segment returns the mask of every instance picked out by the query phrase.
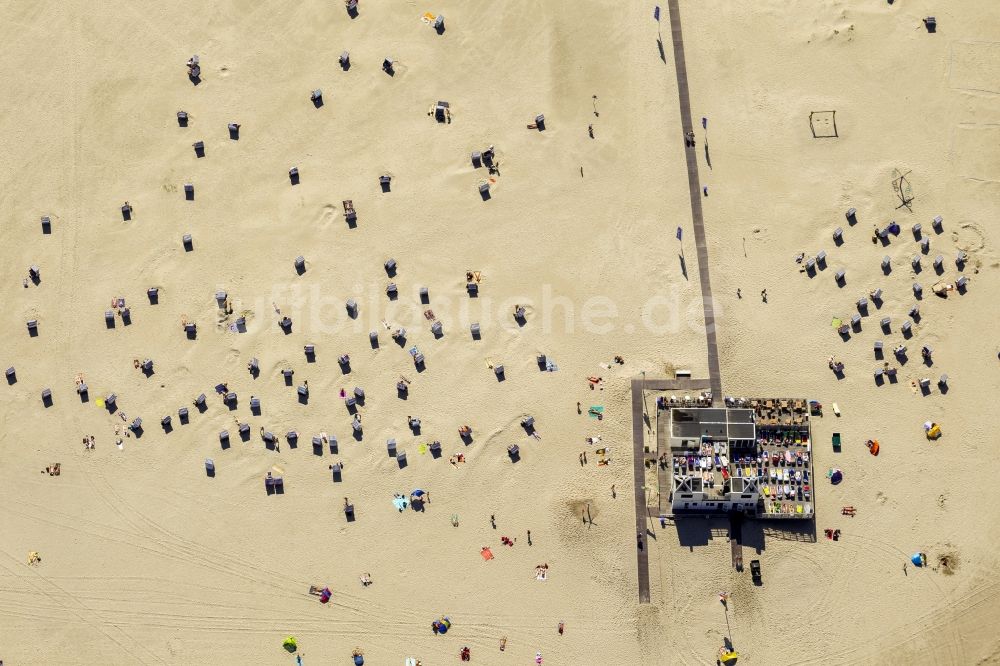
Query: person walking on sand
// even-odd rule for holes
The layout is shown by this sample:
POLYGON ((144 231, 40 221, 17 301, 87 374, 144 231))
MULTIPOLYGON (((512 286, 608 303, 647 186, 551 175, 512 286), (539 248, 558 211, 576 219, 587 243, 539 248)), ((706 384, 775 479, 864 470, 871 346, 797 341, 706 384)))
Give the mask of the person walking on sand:
POLYGON ((491 525, 493 529, 496 529, 495 514, 491 514, 490 519, 491 525))
POLYGON ((762 302, 767 303, 767 292, 766 288, 761 291, 762 302))
POLYGON ((611 494, 613 499, 617 498, 616 497, 616 493, 615 484, 612 484, 611 489, 611 494))
POLYGON ((742 299, 741 293, 741 289, 739 287, 737 290, 737 295, 738 299, 742 299))

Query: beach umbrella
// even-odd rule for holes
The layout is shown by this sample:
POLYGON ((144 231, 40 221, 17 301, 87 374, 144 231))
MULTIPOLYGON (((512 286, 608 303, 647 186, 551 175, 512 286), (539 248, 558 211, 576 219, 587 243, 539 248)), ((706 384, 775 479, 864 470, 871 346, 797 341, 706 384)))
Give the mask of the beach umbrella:
POLYGON ((411 496, 422 497, 425 493, 425 491, 421 489, 416 489, 411 492, 411 496))
POLYGON ((720 652, 719 659, 722 663, 727 665, 734 664, 739 657, 739 653, 735 651, 731 650, 720 652))
POLYGON ((297 640, 293 637, 289 636, 283 641, 282 646, 289 652, 295 652, 297 649, 297 640))
POLYGON ((911 556, 911 561, 915 566, 922 567, 923 565, 923 561, 922 557, 920 553, 916 553, 911 556))

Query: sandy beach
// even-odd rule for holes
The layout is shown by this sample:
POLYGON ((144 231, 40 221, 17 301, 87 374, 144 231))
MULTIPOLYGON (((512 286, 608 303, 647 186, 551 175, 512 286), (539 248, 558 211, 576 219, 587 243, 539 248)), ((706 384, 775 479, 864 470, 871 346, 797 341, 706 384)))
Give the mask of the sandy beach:
POLYGON ((980 0, 952 8, 925 2, 732 5, 718 2, 636 7, 607 2, 387 4, 361 1, 353 19, 340 2, 289 5, 230 1, 202 7, 113 7, 47 2, 11 8, 0 32, 9 48, 0 70, 9 90, 0 114, 2 350, 0 367, 16 369, 0 387, 0 443, 6 475, 0 487, 0 658, 7 664, 348 663, 359 648, 367 664, 453 664, 465 646, 479 664, 712 664, 728 638, 745 664, 997 664, 1000 579, 991 528, 1000 521, 994 448, 1000 423, 990 399, 1000 393, 998 79, 1000 9, 980 0), (656 483, 643 487, 650 602, 639 602, 631 380, 709 375, 701 281, 685 159, 696 157, 724 396, 802 397, 824 403, 824 416, 812 420, 816 476, 840 468, 843 484, 816 479, 816 524, 795 532, 763 523, 747 530, 746 551, 763 564, 763 587, 731 568, 725 521, 658 521, 656 483), (670 11, 681 23, 695 145, 685 146, 670 11), (885 293, 846 337, 830 326, 877 287, 885 293), (898 380, 875 383, 874 341, 882 340, 898 380), (965 275, 968 287, 937 297, 931 287, 965 275), (470 156, 493 146, 495 169, 474 165, 470 156), (800 270, 823 249, 828 259, 814 274, 800 270), (195 53, 201 69, 196 85, 184 63, 195 53), (925 438, 926 421, 942 424, 940 440, 925 438), (415 489, 430 493, 420 511, 409 504, 415 489), (437 102, 448 101, 451 121, 435 120, 437 102), (846 365, 841 379, 826 367, 831 355, 846 365), (283 492, 267 492, 267 475, 283 478, 283 492), (445 616, 452 626, 441 636, 430 625, 445 616), (893 219, 901 232, 872 240, 893 219), (892 358, 899 343, 909 348, 906 364, 892 358), (833 432, 843 434, 843 451, 830 451, 833 432), (928 567, 903 566, 922 551, 928 567), (438 32, 424 13, 445 17, 438 32), (329 587, 329 604, 309 591, 329 587))

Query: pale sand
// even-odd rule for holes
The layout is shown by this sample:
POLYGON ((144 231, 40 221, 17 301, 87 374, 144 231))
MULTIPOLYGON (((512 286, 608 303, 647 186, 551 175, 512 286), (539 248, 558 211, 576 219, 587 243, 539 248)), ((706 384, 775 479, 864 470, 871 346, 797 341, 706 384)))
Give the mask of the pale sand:
POLYGON ((983 148, 996 124, 994 51, 982 44, 1000 17, 985 1, 959 11, 899 5, 847 10, 681 3, 694 117, 708 116, 714 172, 698 164, 711 196, 704 201, 726 393, 799 395, 839 403, 845 416, 816 424, 817 471, 835 463, 846 471, 841 487, 818 484, 819 528, 841 527, 841 542, 801 543, 766 537, 763 589, 731 570, 724 536, 689 550, 670 527, 651 542, 652 605, 637 605, 629 378, 684 367, 705 376, 705 344, 669 31, 664 8, 667 63, 658 59, 650 7, 628 13, 615 3, 520 3, 362 8, 352 22, 338 2, 134 9, 47 3, 9 12, 1 32, 9 52, 0 69, 10 89, 0 124, 4 196, 0 199, 5 350, 0 365, 18 367, 18 384, 0 387, 3 453, 0 657, 11 663, 289 663, 280 640, 296 635, 306 661, 346 662, 357 645, 372 664, 448 663, 468 644, 477 663, 527 663, 540 650, 547 664, 711 663, 726 627, 716 592, 730 589, 732 638, 749 663, 874 663, 900 655, 922 663, 975 663, 996 648, 996 563, 989 526, 996 524, 996 416, 988 397, 997 393, 996 238, 998 159, 983 148), (899 386, 873 387, 871 342, 880 337, 871 321, 846 345, 828 325, 870 287, 882 286, 897 324, 910 303, 911 221, 921 221, 953 277, 955 248, 967 246, 978 269, 967 294, 941 301, 928 294, 899 386), (142 416, 146 434, 113 446, 119 418, 76 398, 72 378, 83 371, 94 398, 114 391, 128 417, 142 416), (484 204, 467 155, 493 143, 503 174, 484 204), (217 330, 219 288, 252 313, 246 335, 217 330), (958 553, 956 574, 901 569, 915 550, 958 553), (338 390, 365 387, 365 441, 356 444, 338 390), (913 171, 914 213, 895 212, 889 180, 894 167, 913 171), (428 361, 420 374, 378 321, 405 325, 428 361), (577 464, 584 437, 596 435, 615 450, 609 468, 577 464), (811 139, 808 112, 836 108, 840 139, 811 139), (952 376, 948 395, 914 396, 906 384, 912 375, 952 376), (432 491, 426 513, 396 513, 391 496, 418 487, 432 491), (895 215, 905 230, 885 251, 869 243, 871 224, 895 215), (102 315, 113 295, 127 297, 134 324, 106 331, 102 315), (829 253, 831 268, 812 280, 797 272, 794 253, 829 253), (257 432, 262 427, 303 437, 298 449, 265 450, 257 432), (434 341, 415 296, 426 285, 446 335, 434 341), (234 416, 251 424, 251 442, 219 450, 218 430, 235 431, 234 416), (341 454, 314 457, 308 440, 323 430, 340 437, 341 454), (313 390, 305 408, 279 375, 289 365, 313 390), (388 305, 382 261, 399 263, 400 300, 388 305), (266 497, 260 477, 274 465, 284 470, 286 493, 266 497), (210 409, 180 426, 175 410, 207 392, 210 409), (576 312, 569 331, 559 304, 545 325, 545 293, 566 298, 576 312), (592 295, 610 297, 619 316, 583 318, 592 295), (210 387, 226 379, 241 398, 236 411, 226 410, 210 387), (436 99, 450 101, 455 122, 440 126, 424 114, 436 99), (668 331, 648 332, 641 315, 654 297, 665 301, 655 315, 668 331), (468 301, 463 278, 467 269, 483 271, 480 300, 468 301), (199 53, 205 80, 193 88, 182 63, 199 53), (446 14, 442 37, 418 19, 425 8, 446 14), (930 445, 919 427, 927 418, 942 422, 946 436, 930 445), (833 353, 847 362, 847 379, 837 383, 823 363, 833 353), (576 402, 606 405, 603 423, 576 414, 576 402), (384 452, 389 436, 410 456, 403 471, 384 452), (681 275, 673 229, 682 225, 689 281, 681 275), (329 585, 335 594, 328 607, 307 594, 309 584, 329 585), (834 428, 845 434, 844 452, 835 459, 824 444, 834 428), (428 624, 444 612, 455 624, 447 636, 433 636, 428 624), (511 325, 513 303, 533 303, 524 329, 511 325), (277 328, 272 301, 296 322, 288 337, 277 328), (157 372, 148 380, 131 367, 133 358, 153 358, 157 372), (349 231, 339 206, 353 198, 360 225, 349 231), (923 342, 935 346, 935 368, 917 371, 923 342), (517 421, 534 414, 542 441, 526 438, 517 421), (22 289, 23 270, 41 265, 42 285, 22 289), (440 439, 446 456, 435 462, 416 447, 440 439), (358 323, 345 320, 343 302, 353 296, 362 304, 358 323), (200 324, 196 342, 183 338, 181 313, 200 324), (345 495, 357 506, 358 520, 348 526, 340 509, 345 495), (560 371, 538 372, 537 352, 550 353, 560 371), (343 484, 331 484, 328 464, 346 461, 343 484), (400 373, 413 381, 407 402, 395 398, 400 373), (926 35, 918 19, 936 12, 939 34, 926 35), (393 80, 378 69, 387 54, 400 60, 393 80), (888 252, 897 270, 882 279, 877 261, 888 252), (472 424, 476 441, 463 447, 455 429, 472 424), (873 460, 860 444, 874 435, 883 453, 873 460), (420 438, 405 429, 407 414, 424 420, 420 438), (543 134, 524 129, 539 112, 548 118, 543 134), (353 372, 343 377, 335 358, 350 352, 353 372), (490 359, 507 367, 503 384, 485 366, 490 359), (842 211, 856 206, 860 224, 848 230, 842 211), (523 460, 511 465, 504 447, 520 443, 523 460), (844 266, 849 286, 838 291, 831 272, 844 266), (601 395, 586 386, 589 374, 607 379, 601 395), (834 249, 829 233, 843 225, 846 245, 834 249), (381 194, 376 177, 392 173, 392 193, 381 194), (51 214, 54 233, 43 237, 37 218, 51 214), (250 394, 262 398, 263 416, 249 415, 250 394), (41 335, 29 339, 23 322, 36 316, 41 335), (228 140, 226 123, 242 123, 240 142, 228 140), (354 66, 345 74, 335 63, 348 48, 354 66), (117 208, 127 198, 135 220, 123 223, 117 208), (383 347, 373 352, 366 333, 378 327, 383 347), (262 375, 253 381, 244 366, 258 356, 262 375), (470 340, 469 322, 483 322, 483 340, 470 340), (38 392, 49 385, 55 405, 43 409, 38 392), (145 289, 160 286, 160 304, 147 305, 145 289), (314 109, 307 94, 324 90, 325 107, 314 109), (302 253, 309 270, 297 277, 291 262, 302 253), (550 566, 547 582, 534 581, 534 565, 550 566), (578 511, 590 503, 594 525, 583 526, 578 511), (174 432, 165 435, 157 423, 174 413, 174 432), (318 345, 315 365, 301 355, 307 343, 318 345), (454 469, 446 457, 461 450, 468 462, 454 469), (859 508, 854 520, 838 516, 842 503, 859 508), (195 183, 196 201, 183 201, 184 182, 195 183), (933 235, 929 221, 945 217, 945 234, 933 235), (215 458, 218 476, 204 476, 205 457, 215 458), (205 140, 206 158, 196 159, 190 143, 205 140), (193 117, 185 130, 174 119, 181 108, 193 117), (97 450, 83 451, 84 434, 96 435, 97 450), (59 460, 60 478, 37 473, 59 460), (617 353, 627 365, 605 369, 617 353))

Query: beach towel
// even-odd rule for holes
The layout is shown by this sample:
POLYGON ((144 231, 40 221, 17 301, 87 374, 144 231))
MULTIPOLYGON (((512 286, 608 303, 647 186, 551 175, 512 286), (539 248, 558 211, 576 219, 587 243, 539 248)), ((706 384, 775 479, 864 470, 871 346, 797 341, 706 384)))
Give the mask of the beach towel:
POLYGON ((491 550, 487 547, 483 547, 481 550, 481 555, 485 562, 491 560, 495 557, 494 556, 491 550))
POLYGON ((593 418, 598 418, 603 415, 604 410, 604 406, 600 405, 593 406, 589 406, 588 415, 593 418))
POLYGON ((396 509, 401 512, 407 507, 407 501, 404 497, 396 496, 393 500, 393 504, 396 509))

